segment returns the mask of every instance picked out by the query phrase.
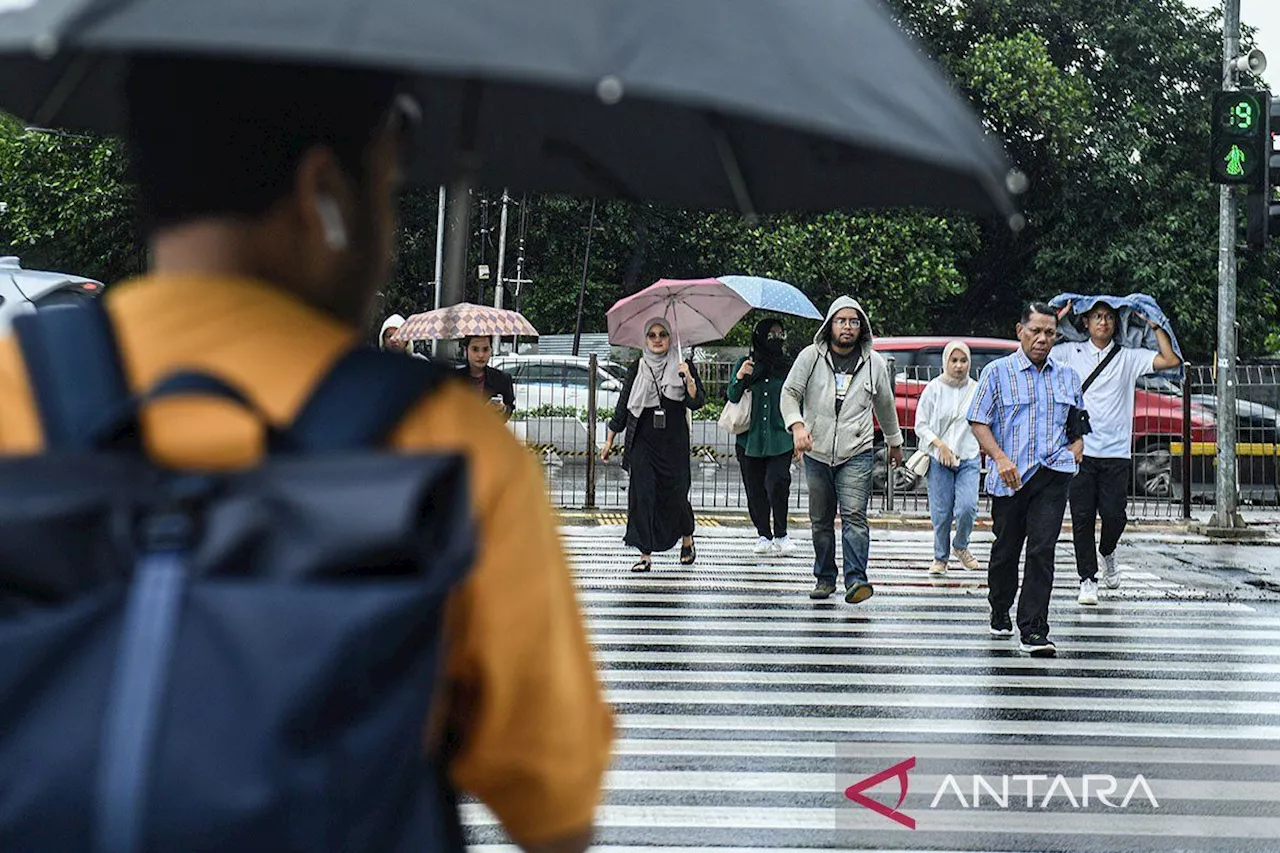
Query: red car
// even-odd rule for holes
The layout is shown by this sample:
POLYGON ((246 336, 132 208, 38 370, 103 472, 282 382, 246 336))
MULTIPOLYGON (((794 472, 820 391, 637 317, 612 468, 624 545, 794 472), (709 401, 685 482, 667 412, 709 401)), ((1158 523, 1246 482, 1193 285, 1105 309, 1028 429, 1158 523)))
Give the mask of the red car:
MULTIPOLYGON (((1157 497, 1172 497, 1173 477, 1170 443, 1182 441, 1183 404, 1176 385, 1159 377, 1147 377, 1136 392, 1133 430, 1135 491, 1139 494, 1157 497)), ((892 360, 897 381, 895 391, 899 419, 907 445, 914 445, 915 412, 920 394, 928 380, 940 374, 943 347, 954 337, 875 337, 873 349, 892 360)), ((1019 343, 1006 339, 961 337, 971 350, 975 377, 989 362, 1015 351, 1019 343)), ((1216 427, 1212 412, 1193 404, 1191 416, 1192 442, 1216 443, 1216 427)))

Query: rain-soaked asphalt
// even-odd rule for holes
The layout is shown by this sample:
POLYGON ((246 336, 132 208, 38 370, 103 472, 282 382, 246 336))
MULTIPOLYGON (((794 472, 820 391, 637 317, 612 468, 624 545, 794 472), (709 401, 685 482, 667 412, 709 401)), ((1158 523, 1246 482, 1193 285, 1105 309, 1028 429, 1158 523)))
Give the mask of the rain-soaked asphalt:
MULTIPOLYGON (((1139 533, 1120 547, 1125 583, 1093 608, 1078 607, 1069 541, 1060 542, 1051 618, 1058 657, 1034 661, 988 633, 985 573, 958 570, 935 582, 924 571, 932 551, 927 530, 874 530, 871 575, 878 593, 862 606, 808 600, 810 544, 802 531, 796 556, 759 558, 750 552, 755 536, 746 529, 703 528, 694 571, 661 556, 650 575, 631 575, 619 527, 565 529, 604 684, 619 714, 615 759, 598 821, 597 851, 796 850, 977 851, 1189 851, 1280 853, 1280 559, 1280 546, 1223 547, 1139 533), (845 790, 878 773, 885 779, 860 791, 880 809, 849 800, 845 790)), ((463 811, 473 851, 512 850, 484 807, 466 803, 463 811)), ((985 565, 991 534, 978 534, 973 548, 985 565)))

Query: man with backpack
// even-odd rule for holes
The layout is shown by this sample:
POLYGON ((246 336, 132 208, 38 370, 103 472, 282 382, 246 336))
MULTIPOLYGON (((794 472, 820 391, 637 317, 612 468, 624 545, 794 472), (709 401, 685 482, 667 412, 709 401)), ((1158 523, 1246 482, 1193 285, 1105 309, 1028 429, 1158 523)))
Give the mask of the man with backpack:
MULTIPOLYGON (((358 339, 392 259, 402 147, 414 116, 392 77, 370 72, 215 60, 142 57, 131 60, 129 139, 152 261, 149 273, 110 290, 104 309, 130 391, 155 398, 137 403, 136 432, 154 476, 116 454, 77 455, 80 494, 63 495, 83 544, 35 535, 22 546, 66 558, 31 569, 25 601, 0 584, 0 690, 10 702, 0 714, 0 849, 101 850, 460 850, 456 791, 476 795, 524 850, 569 853, 586 850, 609 756, 612 717, 598 686, 570 575, 537 464, 479 397, 437 365, 360 349, 358 339), (384 436, 387 453, 338 438, 372 409, 395 414, 381 432, 361 426, 356 437, 384 436), (102 638, 86 646, 49 623, 79 619, 102 638), (91 496, 129 485, 128 499, 98 512, 91 496), (138 576, 94 582, 137 555, 138 576), (312 458, 274 455, 287 446, 322 449, 312 458), (30 647, 38 629, 61 642, 30 647), (91 476, 99 467, 115 465, 122 476, 91 476), (19 689, 41 713, 25 713, 19 689), (58 666, 72 646, 80 657, 58 666)), ((36 328, 0 346, 0 485, 54 494, 53 476, 29 477, 62 436, 90 430, 89 418, 70 418, 53 434, 58 392, 38 369, 49 366, 36 328)), ((87 384, 64 398, 72 408, 89 403, 101 389, 87 384)), ((0 554, 0 571, 20 576, 16 545, 0 554)), ((14 512, 0 526, 25 530, 14 512)), ((30 501, 32 515, 57 504, 30 501)))
MULTIPOLYGON (((1181 365, 1170 335, 1156 323, 1140 317, 1153 330, 1160 351, 1122 346, 1117 337, 1121 318, 1115 307, 1097 300, 1084 315, 1084 326, 1090 337, 1088 341, 1059 343, 1052 349, 1051 358, 1077 371, 1084 386, 1084 405, 1092 431, 1084 435, 1084 455, 1069 492, 1074 548, 1080 583, 1078 603, 1089 607, 1098 604, 1097 556, 1100 552, 1105 566, 1103 580, 1109 589, 1118 588, 1122 577, 1114 552, 1127 523, 1126 507, 1131 479, 1132 435, 1136 387, 1140 377, 1181 365), (1095 543, 1095 524, 1101 515, 1101 539, 1095 543)), ((1073 308, 1069 302, 1063 313, 1073 308)))

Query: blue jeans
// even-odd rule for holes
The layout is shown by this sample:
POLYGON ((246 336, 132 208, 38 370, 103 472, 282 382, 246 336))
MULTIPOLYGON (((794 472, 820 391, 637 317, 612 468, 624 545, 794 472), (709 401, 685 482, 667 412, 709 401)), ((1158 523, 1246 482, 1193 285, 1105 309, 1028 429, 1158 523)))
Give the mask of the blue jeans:
POLYGON ((933 459, 927 471, 927 490, 934 535, 934 552, 936 560, 947 561, 950 551, 948 546, 953 519, 955 523, 955 536, 952 546, 961 549, 968 547, 977 512, 980 471, 980 458, 961 461, 957 470, 950 469, 933 459))
POLYGON ((867 511, 872 489, 873 452, 868 451, 834 467, 816 461, 806 456, 804 460, 809 499, 809 513, 815 554, 814 573, 818 581, 835 585, 836 575, 834 520, 838 508, 842 522, 842 538, 845 588, 857 582, 866 582, 870 540, 867 511))

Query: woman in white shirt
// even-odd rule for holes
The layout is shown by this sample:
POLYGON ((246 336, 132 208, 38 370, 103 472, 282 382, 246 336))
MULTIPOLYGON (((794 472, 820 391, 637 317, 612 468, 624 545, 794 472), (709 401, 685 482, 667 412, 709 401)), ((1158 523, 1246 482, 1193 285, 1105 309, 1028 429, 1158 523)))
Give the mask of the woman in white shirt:
POLYGON ((980 472, 979 445, 970 428, 966 415, 977 382, 970 375, 971 354, 967 345, 959 341, 952 341, 944 348, 942 362, 943 374, 928 383, 918 401, 915 428, 920 448, 929 448, 930 462, 926 478, 931 517, 935 535, 934 560, 929 570, 934 576, 947 573, 949 555, 953 553, 965 569, 979 569, 979 564, 968 547, 977 512, 980 472), (955 537, 950 539, 953 519, 955 524, 955 537))

